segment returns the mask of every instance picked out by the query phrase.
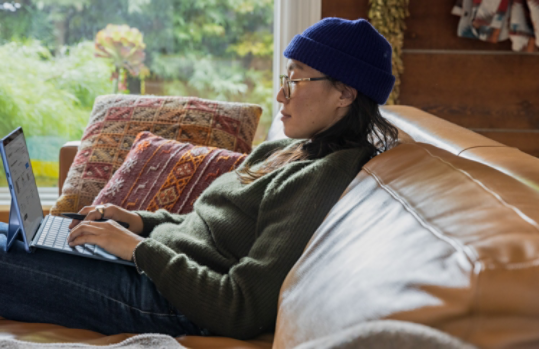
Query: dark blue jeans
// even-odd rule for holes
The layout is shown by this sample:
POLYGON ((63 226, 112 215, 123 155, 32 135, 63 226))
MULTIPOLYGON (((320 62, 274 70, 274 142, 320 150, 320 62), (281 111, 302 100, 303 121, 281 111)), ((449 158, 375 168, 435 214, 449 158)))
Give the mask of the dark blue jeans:
POLYGON ((0 316, 10 320, 58 324, 71 328, 86 329, 96 331, 106 335, 122 333, 160 333, 174 336, 187 335, 208 335, 208 331, 198 327, 175 309, 157 290, 152 281, 144 275, 139 275, 133 267, 40 249, 31 254, 25 252, 22 241, 16 241, 9 252, 5 252, 7 241, 7 224, 0 222, 0 316))

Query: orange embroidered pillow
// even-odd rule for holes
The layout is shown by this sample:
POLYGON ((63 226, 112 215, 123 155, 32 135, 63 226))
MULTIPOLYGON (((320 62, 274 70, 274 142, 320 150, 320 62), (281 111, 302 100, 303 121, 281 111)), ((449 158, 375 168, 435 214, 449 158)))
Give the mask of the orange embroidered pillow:
POLYGON ((246 155, 219 148, 194 145, 165 139, 154 135, 149 132, 144 132, 139 134, 127 156, 126 160, 99 194, 93 204, 113 203, 129 210, 140 210, 155 211, 162 208, 170 212, 184 214, 192 211, 193 204, 200 194, 219 176, 236 168, 245 159, 246 155))
POLYGON ((148 131, 164 138, 200 145, 215 147, 243 153, 249 153, 262 110, 258 105, 242 103, 234 103, 205 100, 193 97, 155 97, 127 95, 108 95, 97 98, 87 127, 83 135, 80 147, 68 174, 60 197, 49 213, 57 216, 62 212, 77 212, 83 207, 91 204, 112 176, 123 163, 137 134, 144 131, 148 131))

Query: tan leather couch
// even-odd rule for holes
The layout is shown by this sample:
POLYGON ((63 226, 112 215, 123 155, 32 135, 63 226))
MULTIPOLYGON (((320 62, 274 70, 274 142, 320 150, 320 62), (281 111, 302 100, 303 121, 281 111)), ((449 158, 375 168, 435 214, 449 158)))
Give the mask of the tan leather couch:
MULTIPOLYGON (((188 348, 287 348, 343 331, 361 322, 378 319, 395 319, 427 324, 483 348, 539 348, 539 159, 479 135, 412 107, 394 106, 383 108, 383 114, 401 130, 401 144, 371 160, 350 185, 311 240, 301 258, 288 275, 282 287, 275 335, 268 334, 251 341, 240 341, 227 338, 184 337, 177 340, 188 348)), ((130 335, 103 336, 93 332, 42 324, 26 324, 0 319, 0 336, 40 342, 80 342, 98 344, 117 343, 130 335)), ((76 143, 61 149, 61 185, 76 151, 76 143)), ((281 123, 275 122, 269 134, 268 139, 283 137, 281 123)))

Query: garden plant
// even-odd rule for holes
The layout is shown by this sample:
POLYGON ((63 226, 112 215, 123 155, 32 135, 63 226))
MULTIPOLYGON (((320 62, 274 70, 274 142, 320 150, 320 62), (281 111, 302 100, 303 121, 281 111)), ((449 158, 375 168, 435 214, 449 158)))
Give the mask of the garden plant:
MULTIPOLYGON (((133 70, 122 79, 122 93, 196 96, 204 98, 262 104, 264 111, 255 143, 260 143, 271 121, 272 92, 273 22, 273 0, 19 0, 0 4, 0 117, 0 138, 18 126, 22 126, 27 136, 33 165, 40 186, 55 186, 57 178, 57 160, 59 148, 65 141, 80 139, 96 96, 115 92, 110 78, 121 77, 121 72, 114 60, 95 57, 95 47, 100 42, 99 32, 125 25, 141 34, 144 42, 137 43, 137 53, 129 64, 133 70)), ((5 179, 0 178, 0 186, 5 186, 5 179)))

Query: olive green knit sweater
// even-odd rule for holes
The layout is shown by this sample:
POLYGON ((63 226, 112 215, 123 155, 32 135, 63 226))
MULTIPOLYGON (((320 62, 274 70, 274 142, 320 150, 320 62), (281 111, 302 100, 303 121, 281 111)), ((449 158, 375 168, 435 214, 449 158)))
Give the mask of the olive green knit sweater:
MULTIPOLYGON (((143 236, 150 234, 137 248, 135 254, 137 265, 154 283, 163 296, 192 321, 203 328, 207 328, 214 334, 244 339, 273 330, 275 325, 280 287, 288 272, 299 258, 312 235, 366 161, 363 149, 348 149, 332 153, 321 159, 293 162, 264 176, 249 184, 242 186, 236 173, 232 172, 220 176, 205 190, 195 203, 193 212, 185 215, 177 215, 161 210, 154 213, 137 211, 143 219, 144 229, 143 236)), ((293 145, 292 139, 264 143, 256 148, 245 161, 253 165, 262 162, 272 151, 293 145)))

